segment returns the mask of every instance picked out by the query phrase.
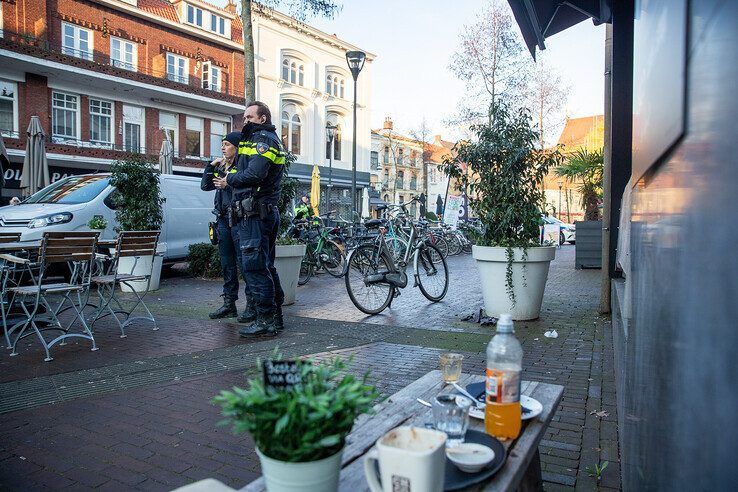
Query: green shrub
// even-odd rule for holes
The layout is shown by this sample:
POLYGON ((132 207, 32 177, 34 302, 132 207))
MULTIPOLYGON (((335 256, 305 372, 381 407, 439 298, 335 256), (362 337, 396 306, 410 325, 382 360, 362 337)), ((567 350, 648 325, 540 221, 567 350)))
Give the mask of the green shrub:
POLYGON ((218 247, 208 243, 197 243, 189 246, 188 257, 189 267, 189 271, 192 276, 197 277, 217 278, 221 276, 222 272, 218 247))
POLYGON ((125 161, 115 161, 111 167, 110 184, 117 188, 113 198, 115 206, 115 215, 119 226, 116 231, 155 230, 160 230, 164 220, 162 205, 164 201, 160 194, 159 172, 154 163, 149 161, 143 156, 136 154, 131 154, 125 161))

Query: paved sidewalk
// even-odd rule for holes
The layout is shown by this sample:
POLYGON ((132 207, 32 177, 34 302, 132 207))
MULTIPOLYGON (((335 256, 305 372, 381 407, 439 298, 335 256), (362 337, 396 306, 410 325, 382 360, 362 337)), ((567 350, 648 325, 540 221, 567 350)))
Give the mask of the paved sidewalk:
MULTIPOLYGON (((259 466, 250 440, 217 426, 219 412, 208 400, 221 389, 245 384, 247 374, 254 374, 254 361, 278 346, 289 356, 313 356, 321 359, 338 354, 355 356, 352 371, 360 374, 369 368, 383 397, 388 396, 437 366, 438 354, 447 349, 465 353, 464 371, 482 373, 485 348, 493 330, 460 320, 481 304, 475 266, 469 257, 450 258, 452 281, 447 299, 430 307, 415 289, 406 289, 389 312, 368 319, 351 305, 341 279, 320 276, 298 291, 298 303, 285 309, 289 329, 277 338, 243 339, 236 336, 237 325, 231 321, 210 321, 205 314, 216 304, 220 283, 179 277, 166 279, 161 290, 148 296, 161 328, 154 332, 146 325, 131 328, 124 340, 110 324, 102 323, 95 328, 100 351, 90 353, 88 344, 82 343, 53 348, 53 362, 43 363, 40 351, 30 338, 18 357, 10 358, 5 350, 0 355, 0 488, 31 490, 60 488, 126 490, 165 490, 210 476, 238 488, 258 476, 259 466)), ((541 319, 516 325, 525 349, 524 378, 566 385, 564 399, 540 448, 547 490, 574 488, 591 491, 598 485, 585 469, 605 460, 610 462, 600 482, 600 489, 620 488, 610 321, 597 316, 600 272, 573 270, 573 247, 563 247, 552 265, 541 319), (560 335, 555 339, 544 338, 543 332, 554 327, 560 335)))

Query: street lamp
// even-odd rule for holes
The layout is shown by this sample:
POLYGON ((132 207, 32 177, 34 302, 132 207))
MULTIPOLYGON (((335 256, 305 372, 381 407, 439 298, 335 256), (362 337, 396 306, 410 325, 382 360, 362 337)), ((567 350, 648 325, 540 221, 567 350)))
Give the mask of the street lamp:
POLYGON ((557 184, 558 184, 559 191, 558 204, 558 212, 559 220, 561 220, 561 196, 563 184, 563 180, 558 180, 557 184))
POLYGON ((352 153, 352 180, 351 197, 352 223, 355 219, 356 213, 356 164, 357 142, 357 78, 364 65, 366 54, 361 51, 348 51, 346 54, 347 63, 352 75, 354 82, 353 113, 353 130, 352 153))
POLYGON ((328 146, 327 145, 329 156, 329 163, 328 196, 327 195, 328 211, 330 212, 331 205, 332 189, 332 166, 334 150, 333 148, 333 144, 337 127, 332 124, 328 122, 325 127, 328 146))

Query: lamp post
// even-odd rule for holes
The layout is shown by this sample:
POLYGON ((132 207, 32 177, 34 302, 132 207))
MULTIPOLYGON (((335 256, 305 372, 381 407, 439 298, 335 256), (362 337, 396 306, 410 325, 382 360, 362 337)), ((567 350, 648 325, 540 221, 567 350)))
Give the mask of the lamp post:
POLYGON ((559 190, 558 203, 558 212, 559 220, 561 220, 561 196, 563 184, 563 183, 562 179, 557 182, 559 190))
POLYGON ((352 180, 351 197, 352 223, 355 219, 356 213, 356 164, 357 142, 357 78, 364 65, 366 54, 361 51, 348 51, 346 54, 347 63, 352 75, 354 82, 353 113, 353 129, 352 152, 352 180))
POLYGON ((333 144, 337 127, 328 122, 325 128, 326 132, 326 136, 328 144, 329 162, 328 192, 327 200, 328 208, 329 213, 331 208, 332 188, 332 166, 334 150, 333 148, 333 144))

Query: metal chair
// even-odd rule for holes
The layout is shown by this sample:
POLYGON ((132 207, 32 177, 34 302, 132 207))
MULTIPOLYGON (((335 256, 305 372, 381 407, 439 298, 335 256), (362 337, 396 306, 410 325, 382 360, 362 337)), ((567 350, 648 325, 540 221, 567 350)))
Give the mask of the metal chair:
POLYGON ((93 335, 84 318, 82 297, 89 292, 91 274, 95 255, 95 247, 99 232, 46 232, 43 237, 37 261, 8 254, 0 255, 5 261, 16 265, 17 269, 28 273, 33 283, 32 285, 10 287, 6 290, 19 299, 19 305, 25 315, 25 319, 14 324, 6 333, 8 341, 13 333, 17 331, 12 346, 11 356, 18 355, 16 349, 19 340, 34 334, 38 337, 46 353, 45 361, 51 361, 50 348, 56 344, 64 345, 68 338, 76 337, 91 340, 93 351, 98 350, 93 335), (66 282, 50 282, 51 267, 56 264, 68 264, 71 270, 70 280, 66 282), (64 327, 58 316, 63 311, 70 310, 74 313, 72 320, 64 327), (75 320, 79 320, 83 326, 83 333, 68 333, 75 320), (64 332, 48 342, 42 334, 47 331, 59 331, 64 332), (47 326, 39 326, 43 320, 47 326), (72 295, 76 296, 77 302, 72 299, 72 295))
POLYGON ((149 290, 155 255, 160 231, 124 231, 120 233, 108 274, 93 276, 91 280, 97 287, 100 300, 100 305, 94 317, 93 326, 96 321, 111 314, 118 324, 121 331, 121 339, 126 337, 125 328, 136 320, 144 320, 151 321, 154 325, 153 330, 158 330, 155 318, 144 302, 144 298, 149 290), (116 286, 121 284, 129 286, 137 300, 131 309, 124 309, 116 294, 116 286), (139 274, 133 274, 140 259, 148 256, 152 257, 151 267, 147 273, 139 274), (133 257, 134 262, 130 273, 118 273, 120 258, 133 257), (146 281, 146 290, 141 294, 130 282, 146 281), (131 316, 139 306, 144 310, 147 316, 131 316), (110 303, 115 303, 118 309, 114 310, 110 303), (125 315, 124 319, 119 318, 119 314, 125 315), (108 312, 103 315, 104 310, 108 312))
MULTIPOLYGON (((13 297, 7 295, 6 289, 8 284, 15 269, 13 263, 8 263, 4 260, 0 258, 0 315, 2 316, 3 330, 7 349, 12 347, 8 334, 7 325, 8 315, 13 301, 13 297)), ((19 242, 21 237, 21 233, 4 233, 0 232, 0 244, 5 244, 19 242)))

